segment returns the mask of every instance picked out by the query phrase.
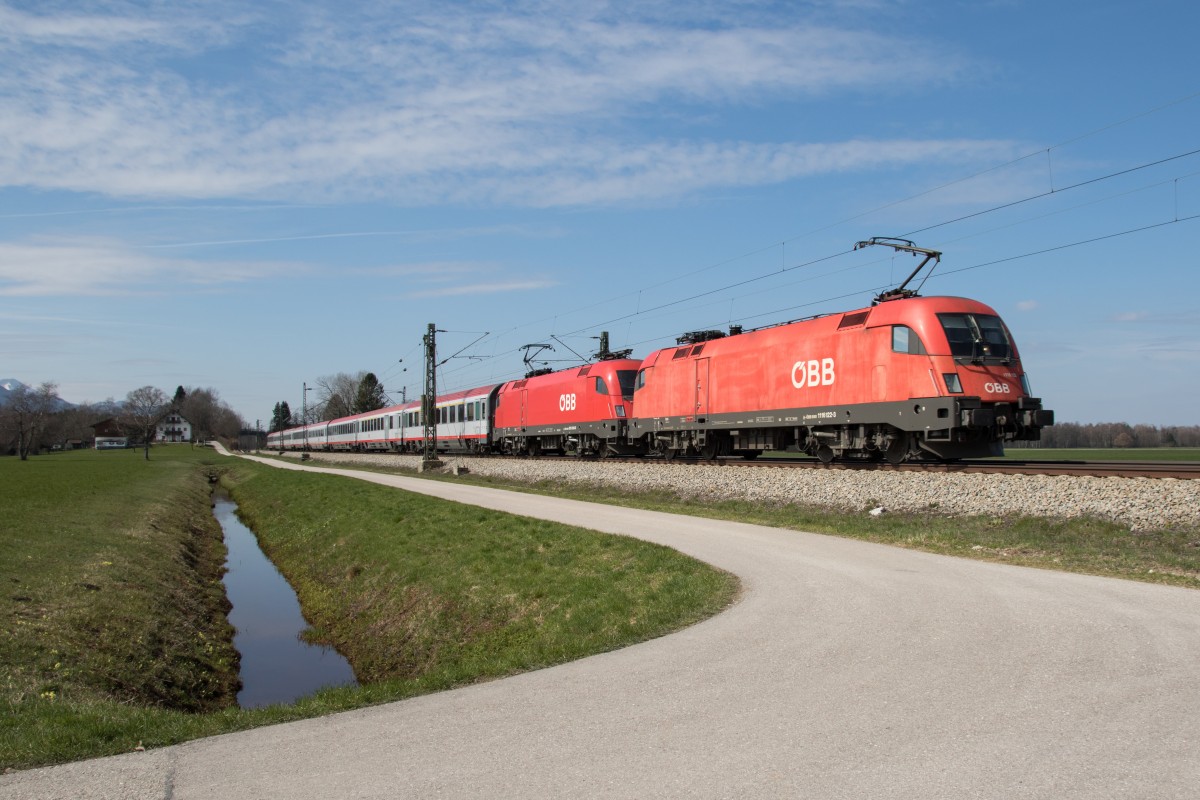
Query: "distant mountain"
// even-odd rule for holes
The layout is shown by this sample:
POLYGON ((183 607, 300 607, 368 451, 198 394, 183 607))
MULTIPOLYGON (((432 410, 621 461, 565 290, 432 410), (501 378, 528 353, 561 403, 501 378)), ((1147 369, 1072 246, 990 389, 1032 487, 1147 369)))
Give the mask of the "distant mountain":
MULTIPOLYGON (((5 379, 0 379, 0 407, 7 405, 10 399, 11 394, 21 388, 29 389, 33 388, 16 379, 9 378, 5 379)), ((75 407, 75 405, 60 398, 54 410, 59 411, 75 407)))
POLYGON ((12 392, 22 387, 29 388, 19 381, 15 379, 7 378, 9 379, 0 379, 0 406, 6 405, 12 392))

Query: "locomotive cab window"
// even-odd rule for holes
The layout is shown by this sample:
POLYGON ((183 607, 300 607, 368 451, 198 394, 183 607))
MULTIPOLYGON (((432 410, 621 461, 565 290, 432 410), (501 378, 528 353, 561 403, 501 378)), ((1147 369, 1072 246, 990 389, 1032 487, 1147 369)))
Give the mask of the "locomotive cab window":
POLYGON ((902 353, 923 355, 928 354, 921 340, 915 331, 905 325, 897 325, 892 327, 892 351, 902 353))
POLYGON ((633 370, 617 370, 617 378, 621 394, 625 401, 632 401, 635 388, 635 383, 638 378, 638 373, 633 370))
POLYGON ((602 395, 608 395, 608 390, 603 377, 598 376, 595 380, 595 389, 597 394, 602 395))
POLYGON ((952 356, 979 361, 988 358, 998 359, 1007 361, 1013 357, 1013 348, 1006 329, 998 317, 992 315, 974 314, 938 314, 939 319, 946 334, 952 356))
POLYGON ((637 374, 634 389, 636 391, 644 388, 646 381, 648 369, 641 369, 637 374))

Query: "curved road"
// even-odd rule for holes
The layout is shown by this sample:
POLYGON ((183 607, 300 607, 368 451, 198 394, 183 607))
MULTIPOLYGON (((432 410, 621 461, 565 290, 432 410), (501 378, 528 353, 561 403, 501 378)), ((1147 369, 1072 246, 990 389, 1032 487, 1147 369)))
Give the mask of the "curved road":
POLYGON ((725 798, 1193 798, 1200 794, 1200 592, 962 560, 829 537, 378 474, 350 473, 359 478, 449 499, 661 542, 737 574, 745 582, 743 599, 723 614, 678 634, 546 670, 369 709, 201 740, 169 748, 3 776, 0 796, 8 798, 419 798, 672 797, 725 798))

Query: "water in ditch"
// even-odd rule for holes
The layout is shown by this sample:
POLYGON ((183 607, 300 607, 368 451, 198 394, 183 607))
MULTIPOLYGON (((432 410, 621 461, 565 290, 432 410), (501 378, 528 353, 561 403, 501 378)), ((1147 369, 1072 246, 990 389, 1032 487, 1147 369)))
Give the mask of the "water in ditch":
POLYGON ((275 566, 262 552, 254 535, 236 516, 237 505, 222 491, 214 494, 214 513, 223 530, 228 553, 224 583, 232 608, 227 617, 236 630, 233 642, 241 656, 240 675, 243 686, 236 699, 242 708, 256 708, 279 703, 289 703, 326 687, 356 684, 355 677, 349 663, 335 650, 306 643, 298 637, 308 626, 302 614, 295 592, 275 566))

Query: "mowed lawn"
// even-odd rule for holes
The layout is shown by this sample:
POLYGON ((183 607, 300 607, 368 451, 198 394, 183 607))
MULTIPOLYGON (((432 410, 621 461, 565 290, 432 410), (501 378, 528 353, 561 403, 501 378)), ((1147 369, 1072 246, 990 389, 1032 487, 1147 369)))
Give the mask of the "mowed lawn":
POLYGON ((737 595, 737 579, 663 547, 463 506, 337 477, 288 473, 184 445, 154 447, 147 462, 140 451, 85 451, 0 461, 4 506, 0 544, 0 613, 4 621, 0 644, 0 768, 22 768, 179 742, 192 738, 344 710, 550 665, 669 633, 719 611, 737 595), (237 662, 220 579, 225 550, 210 509, 211 480, 229 488, 244 518, 296 589, 312 626, 305 638, 337 646, 350 661, 362 686, 326 690, 290 705, 247 711, 236 708, 237 662))

